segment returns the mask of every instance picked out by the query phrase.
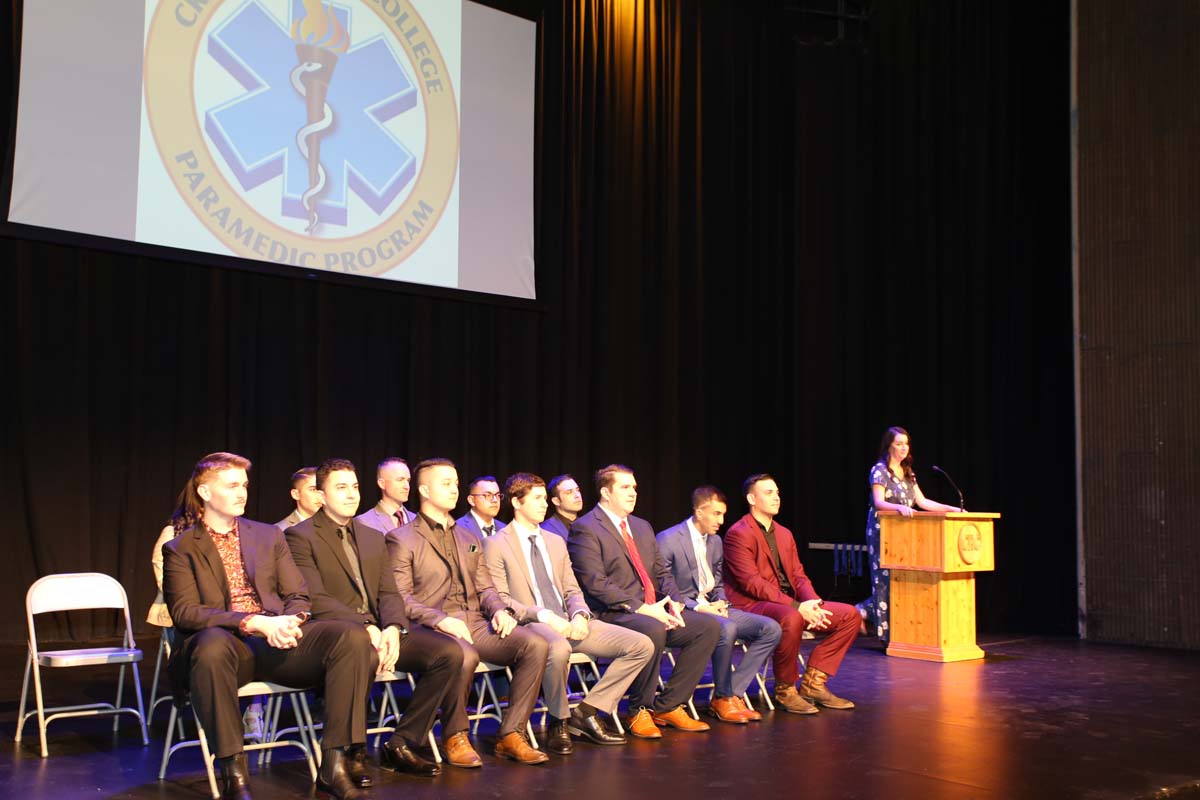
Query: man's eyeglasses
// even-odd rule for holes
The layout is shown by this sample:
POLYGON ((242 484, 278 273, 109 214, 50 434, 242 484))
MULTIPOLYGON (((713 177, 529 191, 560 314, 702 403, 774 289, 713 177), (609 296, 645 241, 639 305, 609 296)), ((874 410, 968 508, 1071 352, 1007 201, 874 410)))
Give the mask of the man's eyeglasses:
POLYGON ((481 497, 490 500, 500 500, 504 497, 502 492, 486 492, 484 493, 473 493, 468 495, 471 497, 481 497))

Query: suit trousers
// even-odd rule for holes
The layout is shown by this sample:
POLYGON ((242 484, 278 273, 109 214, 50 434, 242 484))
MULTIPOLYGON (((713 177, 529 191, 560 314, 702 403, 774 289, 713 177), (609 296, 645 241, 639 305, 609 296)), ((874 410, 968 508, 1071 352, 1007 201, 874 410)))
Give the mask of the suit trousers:
POLYGON ((686 626, 669 630, 661 622, 643 614, 619 612, 602 612, 604 621, 637 631, 649 637, 653 643, 655 654, 635 678, 629 689, 631 710, 644 707, 653 711, 666 712, 686 703, 691 697, 710 660, 720 634, 720 624, 710 615, 685 609, 681 612, 686 626), (675 666, 661 693, 655 697, 663 652, 667 647, 680 650, 675 666))
MULTIPOLYGON (((517 626, 507 637, 502 638, 492 630, 489 621, 476 611, 453 615, 466 622, 475 644, 443 634, 460 647, 463 654, 458 691, 465 702, 474 680, 475 670, 481 661, 511 667, 513 671, 509 704, 502 716, 499 732, 501 737, 513 732, 523 731, 535 706, 547 660, 548 646, 545 640, 532 631, 517 626)), ((457 720, 444 715, 443 734, 444 738, 469 728, 465 707, 457 720)))
POLYGON ((712 657, 712 666, 715 697, 741 696, 746 692, 755 675, 764 665, 779 644, 782 634, 781 626, 771 618, 729 607, 728 617, 714 616, 721 626, 721 633, 712 657), (732 668, 732 659, 735 643, 739 639, 748 647, 735 673, 732 668))
POLYGON ((531 623, 526 627, 545 639, 549 647, 548 661, 542 683, 543 696, 550 715, 558 719, 566 719, 569 715, 568 686, 570 666, 569 659, 573 652, 583 653, 594 658, 603 658, 612 660, 600 678, 587 694, 586 703, 596 709, 615 715, 619 702, 633 681, 652 659, 656 651, 650 638, 634 630, 593 619, 589 623, 589 634, 582 640, 570 640, 554 631, 547 623, 531 623))
MULTIPOLYGON (((782 636, 773 656, 773 664, 776 686, 795 685, 799 678, 798 657, 802 634, 809 626, 797 610, 792 606, 764 601, 758 601, 744 606, 742 610, 772 618, 779 623, 782 629, 782 636)), ((853 645, 858 633, 861 617, 854 606, 835 602, 826 602, 823 607, 833 615, 830 624, 825 630, 829 634, 817 644, 808 660, 809 667, 820 670, 831 676, 835 675, 848 649, 853 645)))
POLYGON ((417 681, 407 708, 398 722, 392 738, 393 742, 410 746, 422 744, 434 723, 437 711, 440 706, 445 720, 460 719, 466 727, 465 696, 458 691, 463 662, 463 651, 446 637, 414 623, 410 628, 409 633, 401 636, 396 670, 416 674, 417 681))
POLYGON ((298 645, 291 649, 274 649, 263 637, 247 636, 219 627, 206 628, 187 637, 180 653, 190 668, 190 689, 192 704, 212 744, 212 752, 221 759, 243 751, 243 724, 237 695, 238 687, 254 680, 264 680, 298 688, 325 687, 326 713, 322 745, 326 749, 366 743, 366 704, 379 658, 363 625, 348 622, 327 620, 305 622, 298 645))

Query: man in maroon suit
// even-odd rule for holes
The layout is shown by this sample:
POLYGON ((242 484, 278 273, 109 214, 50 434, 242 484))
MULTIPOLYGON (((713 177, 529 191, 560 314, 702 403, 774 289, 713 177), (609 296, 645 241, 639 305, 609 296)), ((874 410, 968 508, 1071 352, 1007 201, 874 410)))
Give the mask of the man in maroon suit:
POLYGON ((820 706, 836 709, 851 709, 855 704, 833 694, 825 682, 834 675, 857 634, 861 618, 852 605, 824 601, 817 595, 801 564, 792 532, 774 521, 780 507, 780 495, 775 479, 763 473, 750 476, 742 485, 750 512, 733 525, 725 535, 724 573, 726 593, 734 607, 774 619, 782 626, 783 636, 773 654, 776 702, 791 713, 815 714, 820 706), (797 691, 799 646, 805 629, 830 632, 811 653, 802 684, 797 691))

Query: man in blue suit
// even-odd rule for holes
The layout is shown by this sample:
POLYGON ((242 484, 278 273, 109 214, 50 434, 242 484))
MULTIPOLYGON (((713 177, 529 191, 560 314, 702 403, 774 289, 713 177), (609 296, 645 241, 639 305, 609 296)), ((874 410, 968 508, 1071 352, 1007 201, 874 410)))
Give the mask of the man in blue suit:
POLYGON ((506 527, 505 523, 496 518, 501 506, 502 495, 496 477, 489 475, 475 477, 468 486, 467 502, 470 508, 466 514, 454 521, 456 525, 469 531, 481 540, 498 533, 506 527))
POLYGON ((723 588, 723 545, 717 534, 724 520, 728 502, 722 492, 713 486, 702 486, 692 492, 693 515, 682 522, 657 534, 658 549, 672 575, 687 608, 711 615, 720 623, 721 633, 711 659, 715 690, 709 713, 720 721, 739 724, 762 720, 761 714, 749 708, 742 699, 750 683, 778 645, 782 632, 780 625, 770 618, 730 607, 723 588), (739 639, 746 644, 747 649, 735 673, 732 667, 733 644, 739 639))

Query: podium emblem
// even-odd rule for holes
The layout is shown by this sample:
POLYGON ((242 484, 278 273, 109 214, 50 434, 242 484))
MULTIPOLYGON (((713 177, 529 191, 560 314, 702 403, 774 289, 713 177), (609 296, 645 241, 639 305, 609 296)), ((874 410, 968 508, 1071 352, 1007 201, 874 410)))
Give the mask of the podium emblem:
POLYGON ((982 552, 982 537, 978 529, 974 525, 966 524, 960 528, 957 540, 957 547, 960 557, 965 564, 972 565, 978 561, 982 552))

